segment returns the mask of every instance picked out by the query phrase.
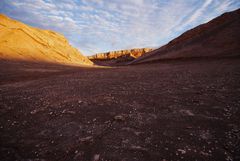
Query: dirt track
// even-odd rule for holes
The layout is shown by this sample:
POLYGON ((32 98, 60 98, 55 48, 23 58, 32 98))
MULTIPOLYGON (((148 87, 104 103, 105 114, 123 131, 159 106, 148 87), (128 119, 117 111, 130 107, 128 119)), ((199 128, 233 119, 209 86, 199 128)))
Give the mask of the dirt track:
POLYGON ((70 161, 74 160, 83 161, 99 160, 118 161, 148 161, 171 160, 240 160, 240 149, 239 145, 240 137, 240 58, 235 59, 175 61, 124 67, 106 69, 96 68, 78 68, 53 65, 43 65, 27 63, 16 63, 0 62, 0 158, 4 161, 12 160, 29 161, 70 161))

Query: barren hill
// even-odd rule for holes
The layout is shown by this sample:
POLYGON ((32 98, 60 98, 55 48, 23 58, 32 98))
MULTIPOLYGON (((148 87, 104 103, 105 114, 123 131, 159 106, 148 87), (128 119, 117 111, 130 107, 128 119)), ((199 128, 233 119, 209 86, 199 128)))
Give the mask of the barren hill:
POLYGON ((11 19, 4 15, 0 15, 0 59, 13 60, 19 60, 38 61, 59 63, 70 64, 86 64, 88 65, 93 63, 89 59, 85 57, 76 49, 71 46, 68 42, 64 36, 52 31, 39 29, 38 28, 34 28, 22 23, 15 20, 11 19))
POLYGON ((152 51, 154 49, 148 48, 142 48, 138 49, 132 49, 126 50, 112 51, 104 53, 99 53, 92 56, 89 56, 88 58, 95 63, 101 65, 122 65, 127 63, 147 53, 148 52, 152 51))
POLYGON ((190 58, 197 57, 224 57, 239 56, 240 54, 240 9, 232 12, 226 13, 220 16, 205 24, 201 25, 182 34, 182 35, 171 41, 166 45, 159 48, 131 62, 131 64, 143 63, 148 62, 166 59, 190 58))

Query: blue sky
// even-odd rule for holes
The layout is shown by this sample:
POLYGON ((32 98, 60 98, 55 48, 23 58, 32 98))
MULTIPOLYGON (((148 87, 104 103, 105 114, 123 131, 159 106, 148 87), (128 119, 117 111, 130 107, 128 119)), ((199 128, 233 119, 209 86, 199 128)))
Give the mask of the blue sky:
POLYGON ((85 55, 91 55, 95 53, 113 50, 126 49, 144 47, 159 47, 165 44, 172 39, 178 36, 185 31, 210 20, 225 12, 234 10, 240 7, 240 0, 0 0, 0 12, 5 14, 10 17, 16 19, 33 26, 56 31, 67 37, 71 44, 78 49, 85 55))

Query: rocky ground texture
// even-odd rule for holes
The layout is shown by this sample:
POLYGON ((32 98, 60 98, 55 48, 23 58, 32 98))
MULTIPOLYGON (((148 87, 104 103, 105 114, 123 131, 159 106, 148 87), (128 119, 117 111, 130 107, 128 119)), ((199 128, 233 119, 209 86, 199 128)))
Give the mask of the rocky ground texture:
POLYGON ((49 64, 41 64, 22 62, 0 62, 0 159, 6 161, 18 160, 23 161, 134 161, 185 160, 214 160, 218 161, 225 160, 240 160, 240 154, 240 129, 239 125, 240 119, 240 59, 235 57, 230 59, 199 59, 172 61, 166 61, 150 64, 110 68, 94 68, 72 67, 49 64))

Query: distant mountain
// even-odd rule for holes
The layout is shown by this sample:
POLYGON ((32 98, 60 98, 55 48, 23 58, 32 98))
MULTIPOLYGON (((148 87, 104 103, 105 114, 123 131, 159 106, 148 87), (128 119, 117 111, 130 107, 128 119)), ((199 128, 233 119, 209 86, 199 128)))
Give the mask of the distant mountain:
POLYGON ((85 57, 76 49, 71 46, 68 42, 64 36, 52 31, 35 28, 9 18, 6 16, 1 14, 0 17, 0 59, 13 60, 41 61, 48 62, 70 64, 83 64, 88 65, 93 64, 89 59, 85 57))
POLYGON ((99 53, 92 56, 88 56, 89 59, 95 63, 99 65, 122 65, 127 63, 153 50, 154 49, 148 48, 142 48, 138 49, 122 50, 116 51, 112 51, 104 53, 99 53))
POLYGON ((240 9, 232 12, 226 13, 220 16, 205 24, 199 26, 184 33, 177 38, 169 42, 168 44, 157 49, 132 61, 130 64, 146 63, 149 62, 168 59, 190 58, 197 57, 225 57, 240 56, 240 9))

